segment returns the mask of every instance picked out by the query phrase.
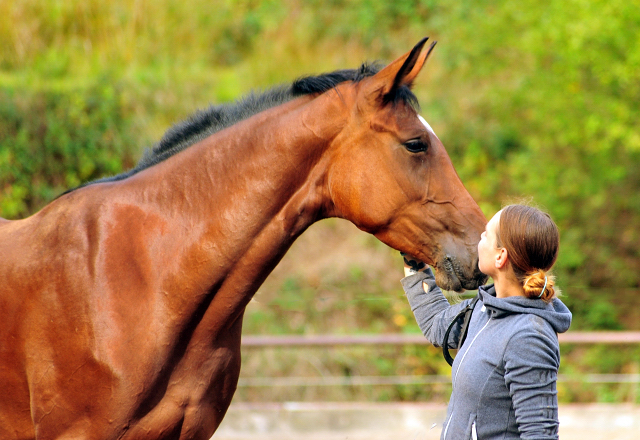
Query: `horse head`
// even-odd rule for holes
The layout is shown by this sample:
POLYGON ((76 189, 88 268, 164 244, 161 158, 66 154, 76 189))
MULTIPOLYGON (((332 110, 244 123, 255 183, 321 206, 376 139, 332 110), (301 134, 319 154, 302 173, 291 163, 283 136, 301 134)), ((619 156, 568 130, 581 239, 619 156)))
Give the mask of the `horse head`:
POLYGON ((411 255, 435 267, 437 284, 448 290, 474 289, 487 279, 477 268, 477 244, 486 223, 483 213, 461 182, 442 143, 426 121, 417 112, 417 101, 410 88, 436 43, 423 52, 426 37, 409 52, 375 74, 353 83, 340 84, 336 89, 345 107, 346 120, 343 128, 332 144, 333 159, 327 182, 332 204, 333 215, 347 219, 361 229, 374 235, 380 240, 393 248, 411 255))

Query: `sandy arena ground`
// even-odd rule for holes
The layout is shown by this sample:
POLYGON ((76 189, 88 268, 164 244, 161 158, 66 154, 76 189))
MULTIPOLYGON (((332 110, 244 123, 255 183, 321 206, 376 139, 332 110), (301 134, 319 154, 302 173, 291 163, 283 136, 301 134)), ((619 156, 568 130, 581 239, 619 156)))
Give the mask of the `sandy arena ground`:
MULTIPOLYGON (((281 404, 233 404, 212 440, 420 440, 438 440, 446 408, 439 404, 367 403, 285 403, 281 404)), ((617 405, 595 404, 591 405, 565 405, 560 407, 560 440, 640 440, 640 405, 617 405)))

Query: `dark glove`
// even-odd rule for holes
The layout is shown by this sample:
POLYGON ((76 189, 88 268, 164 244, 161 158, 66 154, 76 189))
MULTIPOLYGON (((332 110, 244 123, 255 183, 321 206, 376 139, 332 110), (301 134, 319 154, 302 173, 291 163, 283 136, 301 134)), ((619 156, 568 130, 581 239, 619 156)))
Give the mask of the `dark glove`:
POLYGON ((413 257, 403 252, 401 252, 404 262, 406 265, 416 272, 422 271, 426 268, 426 264, 424 262, 417 260, 413 257))

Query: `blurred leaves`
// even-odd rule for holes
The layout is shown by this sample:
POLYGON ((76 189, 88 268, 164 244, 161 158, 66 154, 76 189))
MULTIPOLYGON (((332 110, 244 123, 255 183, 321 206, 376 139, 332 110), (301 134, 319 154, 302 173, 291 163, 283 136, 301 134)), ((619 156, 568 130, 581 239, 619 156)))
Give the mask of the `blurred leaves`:
POLYGON ((85 90, 77 90, 71 93, 41 92, 18 93, 13 90, 0 88, 0 215, 11 218, 26 216, 68 189, 79 185, 83 182, 103 176, 116 174, 133 164, 132 147, 136 145, 131 124, 128 119, 127 109, 118 90, 109 80, 85 90))
POLYGON ((562 247, 557 269, 569 295, 573 288, 610 286, 640 288, 640 237, 636 225, 640 224, 640 188, 637 120, 640 116, 639 22, 640 11, 626 1, 550 1, 543 6, 533 1, 496 3, 492 2, 458 2, 450 8, 455 24, 467 19, 475 26, 459 26, 460 38, 450 42, 448 51, 455 52, 445 62, 452 69, 451 87, 465 92, 454 95, 465 108, 453 105, 446 116, 448 129, 442 139, 450 149, 463 180, 476 191, 482 201, 492 200, 494 210, 513 197, 534 197, 534 201, 549 210, 562 230, 562 247))

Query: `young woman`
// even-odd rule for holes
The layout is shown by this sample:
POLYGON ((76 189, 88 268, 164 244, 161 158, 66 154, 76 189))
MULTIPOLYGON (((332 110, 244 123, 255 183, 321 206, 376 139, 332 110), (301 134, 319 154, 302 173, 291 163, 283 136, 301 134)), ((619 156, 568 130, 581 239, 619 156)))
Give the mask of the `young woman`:
MULTIPOLYGON (((453 363, 452 376, 452 392, 441 436, 443 440, 476 439, 558 439, 558 412, 556 382, 560 359, 557 334, 567 331, 571 322, 571 312, 556 296, 553 277, 548 273, 558 256, 559 236, 557 227, 548 214, 530 206, 510 205, 501 210, 489 221, 478 245, 479 269, 494 280, 494 284, 480 287, 479 300, 475 305, 468 329, 468 334, 453 363)), ((405 256, 405 277, 402 284, 417 321, 426 338, 436 346, 441 346, 449 324, 472 300, 451 306, 437 286, 431 269, 405 256)), ((448 346, 457 349, 462 326, 456 323, 449 336, 448 346)))

